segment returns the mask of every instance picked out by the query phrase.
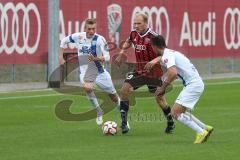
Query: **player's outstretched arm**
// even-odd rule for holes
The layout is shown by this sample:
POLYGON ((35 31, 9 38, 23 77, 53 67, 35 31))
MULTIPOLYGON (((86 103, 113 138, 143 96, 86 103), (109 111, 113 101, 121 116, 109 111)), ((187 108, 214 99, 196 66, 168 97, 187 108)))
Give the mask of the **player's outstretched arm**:
POLYGON ((65 62, 63 55, 64 49, 60 47, 59 54, 59 61, 60 65, 63 65, 65 62))
POLYGON ((75 33, 73 34, 63 38, 61 41, 60 45, 59 56, 59 61, 61 65, 65 63, 65 61, 63 57, 63 55, 64 49, 68 48, 67 44, 70 43, 75 43, 75 39, 79 36, 79 33, 75 33))
POLYGON ((121 49, 121 50, 118 55, 116 59, 115 58, 115 62, 119 67, 121 65, 127 55, 128 52, 126 51, 131 47, 132 43, 128 38, 124 43, 121 49))
POLYGON ((160 63, 161 57, 160 55, 159 57, 157 57, 151 61, 147 63, 144 67, 144 69, 148 72, 150 72, 154 66, 158 63, 160 63))
POLYGON ((168 70, 164 79, 163 80, 162 86, 157 88, 156 93, 155 91, 155 96, 160 96, 164 95, 167 88, 176 78, 177 76, 177 70, 175 65, 169 68, 168 69, 168 70))
POLYGON ((65 62, 63 55, 64 49, 67 48, 67 44, 71 41, 69 41, 69 37, 70 36, 66 37, 61 40, 59 52, 59 61, 60 65, 63 65, 65 62))

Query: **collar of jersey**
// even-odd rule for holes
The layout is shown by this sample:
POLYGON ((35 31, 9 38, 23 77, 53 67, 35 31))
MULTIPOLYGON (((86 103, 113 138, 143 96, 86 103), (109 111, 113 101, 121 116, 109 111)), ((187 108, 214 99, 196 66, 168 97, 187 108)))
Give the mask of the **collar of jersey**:
POLYGON ((147 35, 150 30, 150 29, 149 27, 145 33, 141 35, 141 34, 137 32, 140 37, 145 37, 143 36, 147 35))

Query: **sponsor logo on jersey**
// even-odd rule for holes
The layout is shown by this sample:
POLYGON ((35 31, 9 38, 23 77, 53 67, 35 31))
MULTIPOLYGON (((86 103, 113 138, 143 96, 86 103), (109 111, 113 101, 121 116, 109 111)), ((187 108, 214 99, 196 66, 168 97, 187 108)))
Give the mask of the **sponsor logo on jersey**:
POLYGON ((78 50, 84 54, 90 54, 91 52, 91 48, 86 47, 88 46, 84 46, 80 49, 78 50))
POLYGON ((141 45, 137 44, 136 43, 135 48, 137 52, 146 50, 146 46, 145 45, 141 45))
POLYGON ((164 64, 167 64, 168 63, 168 59, 164 59, 164 64))

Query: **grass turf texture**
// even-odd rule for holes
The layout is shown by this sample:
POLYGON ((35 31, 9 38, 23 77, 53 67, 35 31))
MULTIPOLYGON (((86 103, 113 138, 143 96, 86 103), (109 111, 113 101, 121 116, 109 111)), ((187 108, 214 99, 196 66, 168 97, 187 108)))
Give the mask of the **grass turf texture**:
MULTIPOLYGON (((106 159, 145 160, 158 159, 177 160, 175 159, 204 160, 215 159, 219 160, 224 159, 238 159, 239 154, 240 142, 239 135, 240 131, 239 122, 240 122, 239 115, 240 111, 239 102, 240 79, 222 79, 220 80, 211 80, 205 81, 205 91, 195 109, 193 113, 202 120, 208 124, 213 125, 215 129, 208 142, 200 145, 194 145, 195 133, 190 129, 180 123, 176 122, 176 129, 172 135, 166 135, 164 131, 166 124, 161 112, 156 103, 154 98, 138 98, 136 106, 131 107, 129 113, 131 129, 129 134, 123 136, 120 132, 114 136, 103 136, 101 128, 95 124, 95 119, 83 122, 70 122, 62 121, 56 118, 54 110, 56 103, 63 99, 72 99, 74 102, 72 106, 71 111, 75 113, 82 112, 92 109, 86 97, 60 95, 54 91, 50 90, 4 93, 0 93, 0 160, 47 160, 100 159, 98 160, 106 159), (234 82, 236 83, 220 84, 223 82, 234 82)), ((181 89, 177 82, 173 90, 167 94, 168 103, 172 104, 181 89)), ((113 120, 120 124, 120 116, 116 109, 104 116, 104 121, 113 120)))

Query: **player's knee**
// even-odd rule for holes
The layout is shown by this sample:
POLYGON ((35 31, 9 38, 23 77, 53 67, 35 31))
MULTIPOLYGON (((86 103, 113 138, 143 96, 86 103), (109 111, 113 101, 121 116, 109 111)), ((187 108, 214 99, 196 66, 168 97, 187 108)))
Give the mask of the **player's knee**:
POLYGON ((177 113, 179 112, 174 108, 171 109, 171 114, 174 119, 177 119, 179 114, 181 113, 177 113))
POLYGON ((124 85, 121 89, 121 94, 124 95, 128 95, 130 92, 130 88, 128 86, 124 85))
POLYGON ((119 100, 119 98, 117 94, 116 93, 114 94, 109 94, 110 99, 111 98, 113 102, 117 103, 119 100))
POLYGON ((171 110, 171 114, 173 118, 177 120, 180 115, 186 111, 180 107, 181 108, 177 107, 173 107, 171 110))
POLYGON ((93 91, 92 87, 86 86, 84 86, 84 89, 86 93, 91 93, 93 91))

